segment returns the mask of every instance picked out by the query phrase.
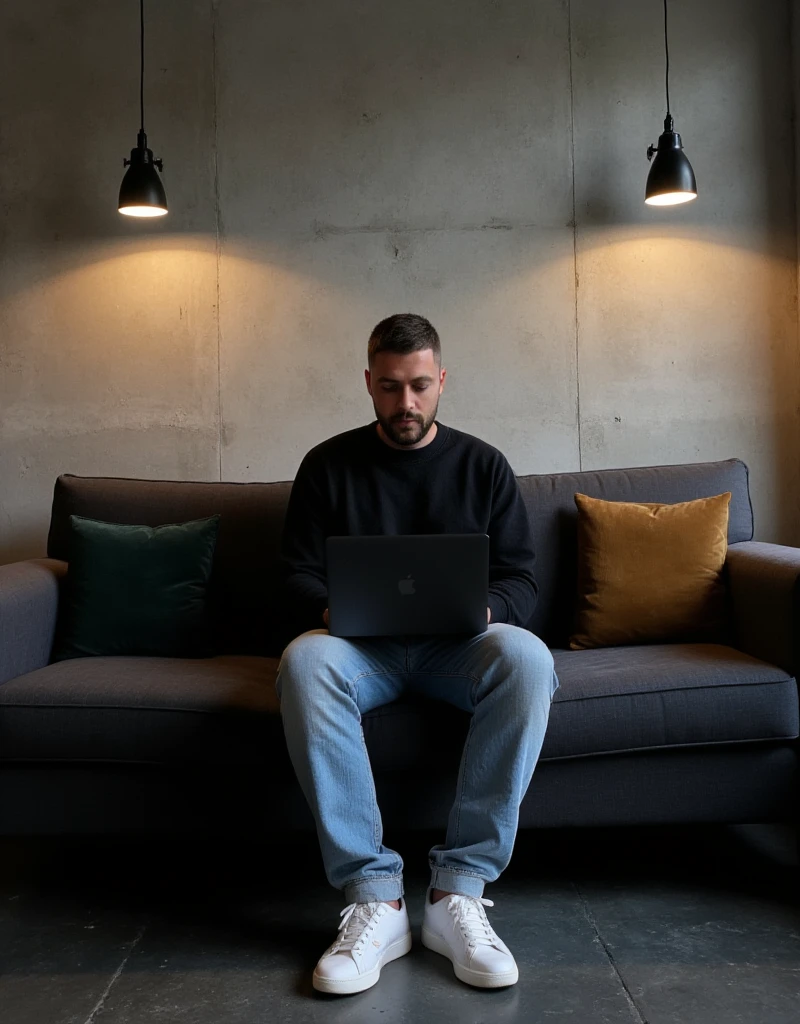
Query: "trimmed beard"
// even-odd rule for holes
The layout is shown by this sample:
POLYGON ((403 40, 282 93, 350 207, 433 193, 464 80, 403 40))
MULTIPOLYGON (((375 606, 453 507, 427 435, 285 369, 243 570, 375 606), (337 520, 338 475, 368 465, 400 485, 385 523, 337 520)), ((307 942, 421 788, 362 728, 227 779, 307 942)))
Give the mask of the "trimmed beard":
POLYGON ((376 417, 384 433, 393 443, 404 447, 408 447, 418 444, 429 432, 435 421, 438 410, 438 401, 429 418, 421 419, 414 415, 414 425, 408 429, 402 430, 397 419, 389 420, 382 416, 375 410, 376 417))

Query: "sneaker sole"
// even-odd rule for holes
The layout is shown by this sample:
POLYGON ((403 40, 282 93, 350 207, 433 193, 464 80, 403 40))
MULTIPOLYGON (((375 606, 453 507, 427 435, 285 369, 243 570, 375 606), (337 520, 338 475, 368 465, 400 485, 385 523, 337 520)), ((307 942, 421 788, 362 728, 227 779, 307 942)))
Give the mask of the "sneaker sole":
POLYGON ((513 970, 501 973, 490 973, 475 971, 458 963, 445 940, 423 927, 421 936, 423 945, 451 960, 456 977, 460 980, 475 987, 484 988, 498 988, 512 985, 518 982, 519 974, 516 964, 513 970))
POLYGON ((312 982, 314 989, 331 994, 352 994, 363 991, 375 985, 379 980, 382 967, 386 964, 410 952, 412 945, 412 937, 410 932, 389 946, 375 967, 370 971, 350 979, 330 979, 319 975, 314 970, 312 982))

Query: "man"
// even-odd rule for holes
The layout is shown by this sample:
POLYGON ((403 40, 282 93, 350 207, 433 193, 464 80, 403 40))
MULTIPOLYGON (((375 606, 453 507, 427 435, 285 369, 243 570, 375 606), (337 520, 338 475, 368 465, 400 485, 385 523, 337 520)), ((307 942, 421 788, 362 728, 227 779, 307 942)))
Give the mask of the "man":
POLYGON ((286 741, 296 775, 314 816, 327 878, 347 899, 337 937, 316 965, 312 984, 320 991, 349 995, 377 983, 382 965, 407 953, 412 945, 399 854, 382 845, 382 825, 360 719, 367 711, 395 700, 407 689, 454 704, 472 714, 444 844, 430 850, 431 884, 426 895, 422 943, 449 958, 460 981, 488 989, 516 983, 519 973, 512 953, 490 926, 484 907, 494 905, 482 896, 485 883, 496 880, 510 861, 518 825, 519 809, 540 752, 558 682, 548 647, 528 629, 538 593, 529 523, 515 475, 502 453, 479 439, 436 421, 445 379, 438 334, 426 318, 404 313, 379 322, 369 340, 365 379, 377 419, 368 425, 334 436, 309 451, 299 467, 290 496, 281 550, 287 605, 294 617, 293 639, 283 651, 276 681, 286 741), (329 635, 323 542, 328 535, 488 533, 490 540, 488 628, 476 636, 401 636, 347 639, 329 635))

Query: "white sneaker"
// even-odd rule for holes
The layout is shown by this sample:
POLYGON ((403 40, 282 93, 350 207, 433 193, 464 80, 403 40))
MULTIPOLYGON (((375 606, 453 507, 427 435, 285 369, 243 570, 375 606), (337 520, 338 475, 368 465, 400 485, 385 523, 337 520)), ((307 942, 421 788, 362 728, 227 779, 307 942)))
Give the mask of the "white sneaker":
POLYGON ((494 906, 493 902, 487 899, 454 894, 446 896, 434 904, 430 902, 431 888, 427 890, 422 929, 422 943, 427 947, 449 958, 453 965, 455 975, 462 981, 479 988, 496 988, 515 984, 518 980, 518 969, 512 953, 494 931, 487 918, 484 906, 494 906))
POLYGON ((313 976, 313 987, 319 991, 335 994, 352 994, 369 988, 377 983, 383 965, 411 951, 412 940, 405 898, 401 898, 399 910, 383 902, 352 903, 342 911, 338 937, 318 961, 313 976))

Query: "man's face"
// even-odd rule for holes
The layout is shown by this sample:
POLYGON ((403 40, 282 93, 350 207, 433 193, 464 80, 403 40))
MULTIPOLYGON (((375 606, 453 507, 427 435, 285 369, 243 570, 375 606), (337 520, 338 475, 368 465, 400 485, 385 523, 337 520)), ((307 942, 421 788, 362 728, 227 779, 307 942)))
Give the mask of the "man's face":
POLYGON ((396 445, 405 448, 415 447, 426 437, 437 416, 439 397, 443 390, 446 370, 438 368, 431 348, 403 355, 389 352, 378 353, 374 358, 371 370, 365 370, 367 388, 372 398, 376 416, 386 437, 396 445))

